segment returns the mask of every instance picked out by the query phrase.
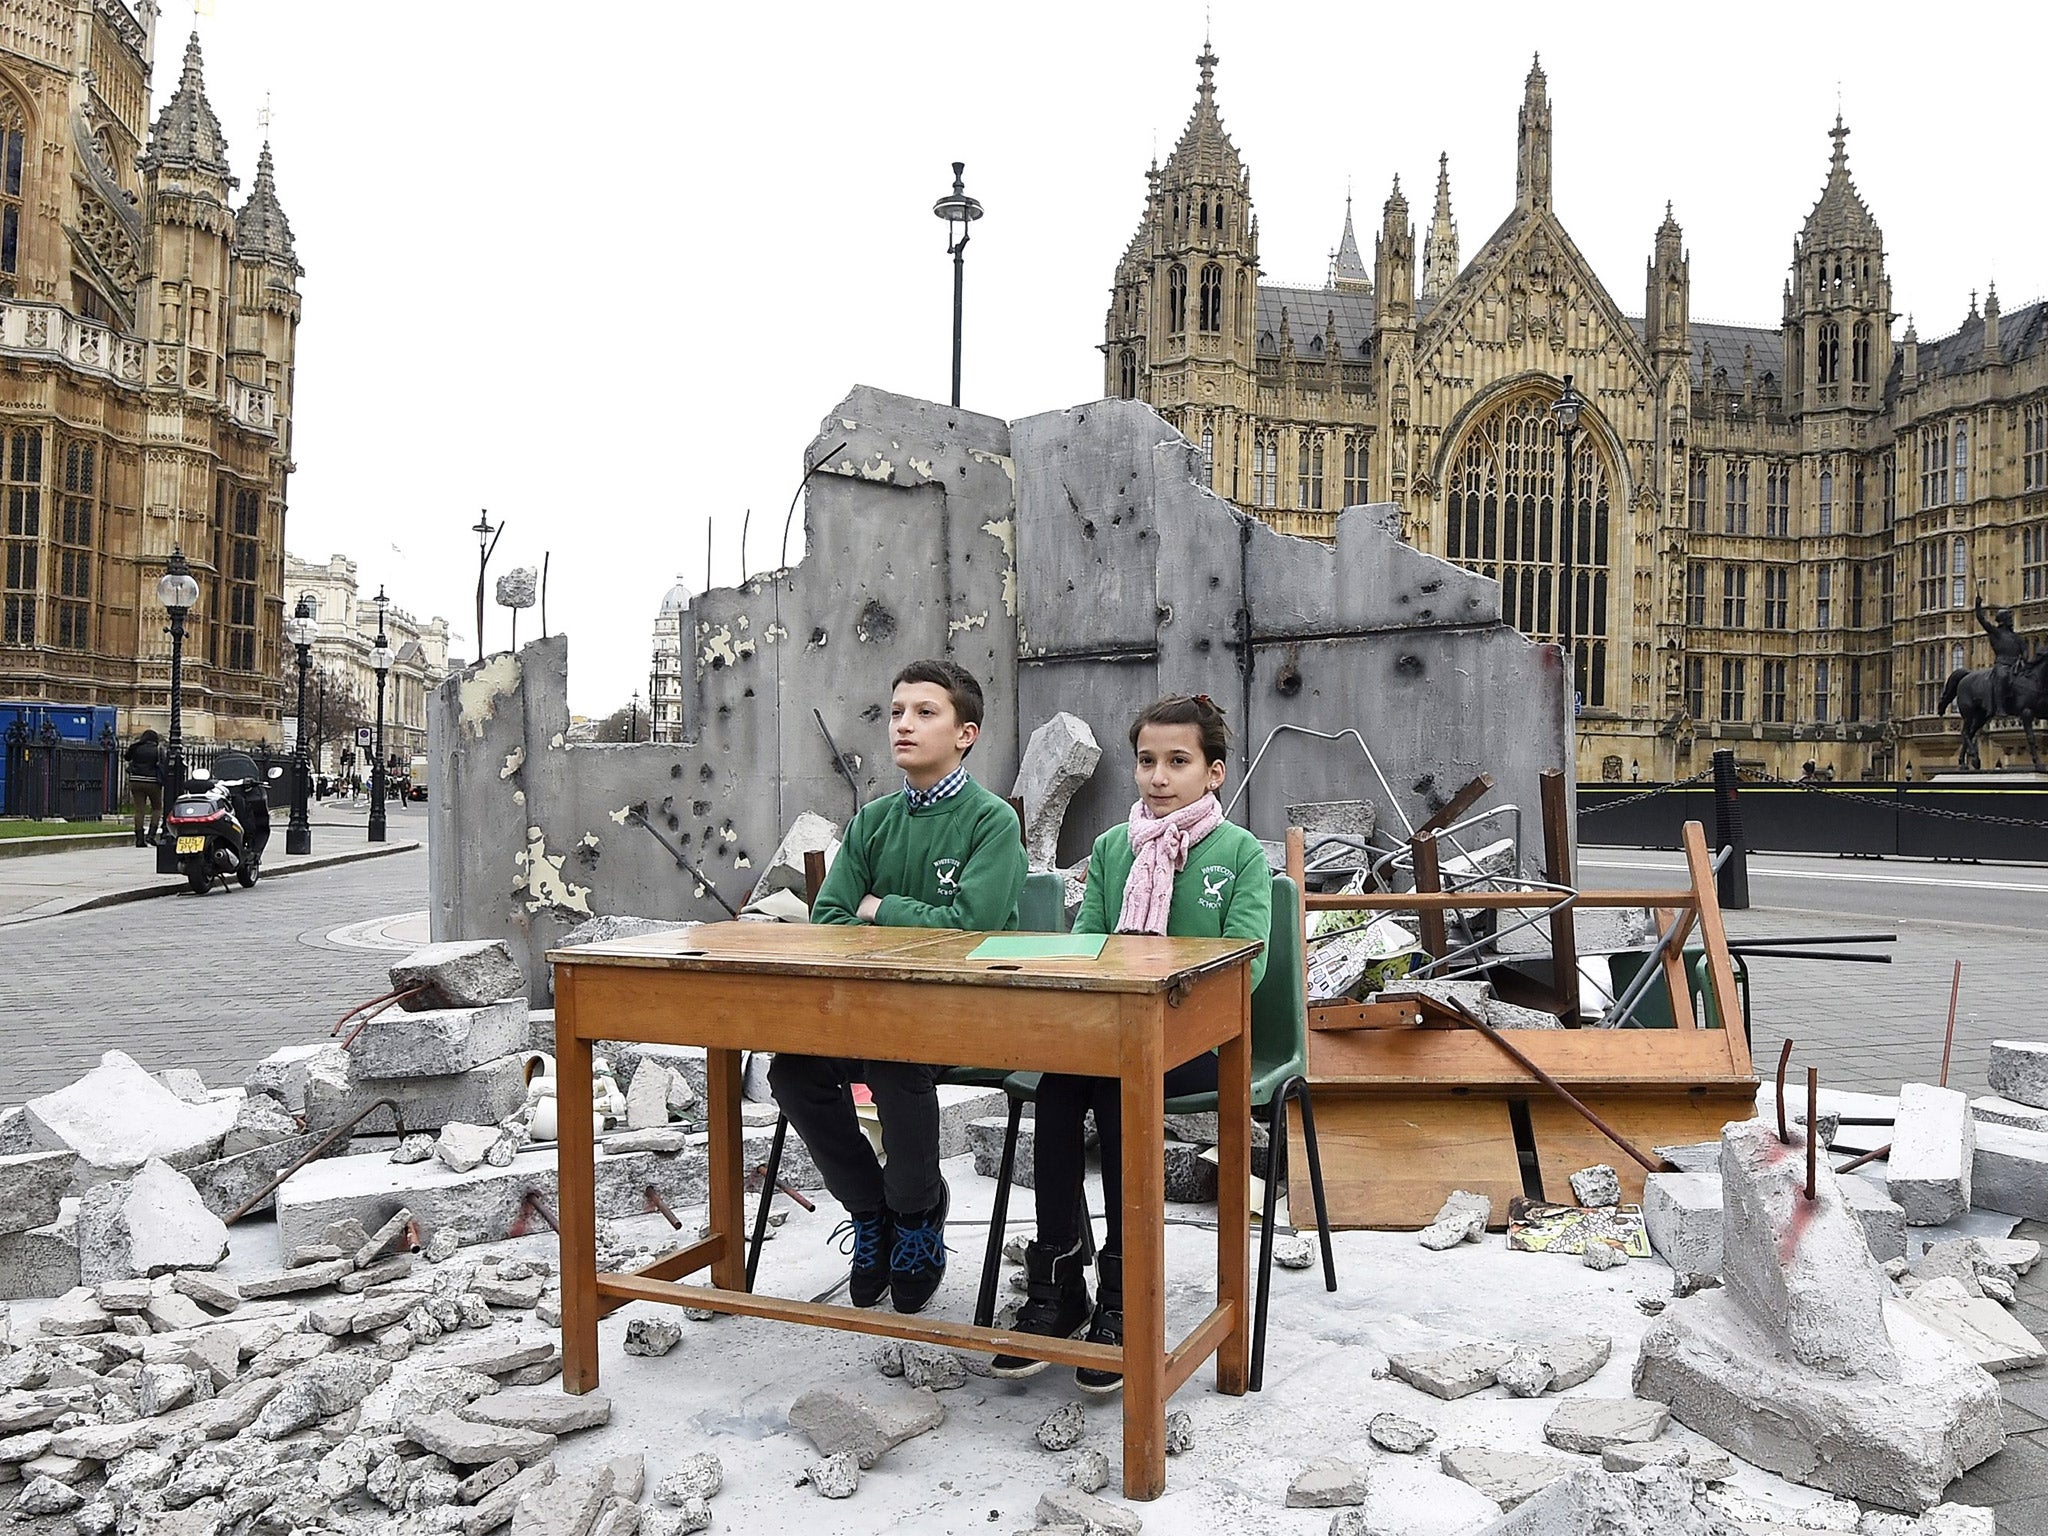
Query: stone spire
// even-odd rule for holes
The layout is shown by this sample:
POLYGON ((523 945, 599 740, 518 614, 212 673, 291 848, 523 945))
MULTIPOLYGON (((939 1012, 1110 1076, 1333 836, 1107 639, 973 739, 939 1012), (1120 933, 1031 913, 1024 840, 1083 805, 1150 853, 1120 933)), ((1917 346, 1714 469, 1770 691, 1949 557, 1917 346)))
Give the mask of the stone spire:
POLYGON ((1354 230, 1352 212, 1352 199, 1347 191, 1346 208, 1339 247, 1331 261, 1329 273, 1329 287, 1355 289, 1370 293, 1372 286, 1370 275, 1363 261, 1354 230))
POLYGON ((1377 320, 1412 324, 1414 297, 1414 236, 1407 203, 1397 173, 1383 211, 1383 226, 1376 243, 1377 320))
POLYGON ((1525 97, 1519 116, 1516 207, 1519 211, 1546 210, 1551 206, 1552 165, 1552 123, 1546 76, 1540 67, 1540 55, 1534 57, 1525 85, 1525 97))
POLYGON ((1199 178, 1207 180, 1242 179, 1242 167, 1239 155, 1222 124, 1216 101, 1214 74, 1218 59, 1206 42, 1196 61, 1200 71, 1196 104, 1187 125, 1167 161, 1164 172, 1166 179, 1199 178))
POLYGON ((277 197, 270 144, 266 140, 261 149, 256 174, 249 197, 236 216, 235 252, 238 256, 248 259, 274 261, 299 271, 290 225, 277 197))
POLYGON ((205 95, 200 44, 196 30, 187 42, 180 82, 154 123, 146 151, 139 163, 145 171, 166 167, 195 169, 216 175, 229 185, 234 185, 227 156, 227 145, 218 120, 205 95))
POLYGON ((1452 216, 1447 166, 1448 153, 1440 153, 1439 170, 1434 217, 1424 245, 1422 298, 1432 303, 1449 289, 1459 270, 1459 244, 1456 224, 1452 216))
POLYGON ((1839 113, 1829 135, 1833 142, 1829 176, 1821 195, 1805 224, 1801 237, 1809 250, 1846 244, 1866 245, 1882 243, 1878 226, 1852 181, 1847 162, 1846 141, 1849 133, 1839 113))

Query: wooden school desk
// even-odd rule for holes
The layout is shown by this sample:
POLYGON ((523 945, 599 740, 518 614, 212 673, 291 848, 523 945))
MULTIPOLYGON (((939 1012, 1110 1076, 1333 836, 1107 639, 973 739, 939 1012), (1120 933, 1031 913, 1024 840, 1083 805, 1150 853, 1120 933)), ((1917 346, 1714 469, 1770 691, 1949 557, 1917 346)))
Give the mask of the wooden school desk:
POLYGON ((595 1271, 592 1143, 569 1133, 559 1143, 564 1390, 581 1394, 599 1385, 598 1318, 633 1300, 655 1301, 918 1341, 972 1352, 1015 1353, 1064 1365, 1109 1367, 1124 1374, 1124 1487, 1127 1498, 1153 1499, 1165 1490, 1164 1401, 1213 1353, 1222 1393, 1245 1393, 1249 1353, 1248 1248, 1250 960, 1261 946, 1239 940, 1111 936, 1098 959, 967 960, 984 935, 953 931, 725 922, 554 952, 559 1124, 566 1132, 590 1123, 592 1041, 602 1039, 707 1047, 710 1236, 633 1274, 595 1271), (1122 1348, 972 1326, 940 1316, 807 1303, 746 1292, 740 1101, 742 1049, 1119 1077, 1122 1091, 1125 1343, 1122 1348), (1164 1312, 1163 1075, 1168 1066, 1220 1046, 1220 1155, 1216 1306, 1182 1341, 1167 1348, 1164 1312), (675 1283, 708 1268, 711 1286, 675 1283))

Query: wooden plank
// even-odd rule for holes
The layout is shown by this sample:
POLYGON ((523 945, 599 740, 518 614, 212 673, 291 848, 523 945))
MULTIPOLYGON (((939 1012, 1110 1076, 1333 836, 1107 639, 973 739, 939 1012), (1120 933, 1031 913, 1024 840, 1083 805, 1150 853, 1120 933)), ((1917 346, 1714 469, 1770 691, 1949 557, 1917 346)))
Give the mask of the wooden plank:
MULTIPOLYGON (((1225 1336, 1216 1341, 1218 1390, 1225 1395, 1241 1395, 1247 1390, 1250 1346, 1248 1268, 1249 1257, 1250 1093, 1252 1071, 1249 1030, 1238 1026, 1240 1020, 1249 1020, 1251 995, 1249 966, 1240 970, 1240 995, 1234 1002, 1231 1038, 1220 1048, 1218 1069, 1219 1143, 1218 1237, 1216 1263, 1218 1310, 1231 1309, 1232 1325, 1225 1336)), ((1169 1397, 1186 1375, 1174 1376, 1175 1364, 1169 1361, 1165 1391, 1169 1397)), ((1174 1357, 1188 1347, 1185 1341, 1174 1357)))
POLYGON ((1123 1350, 1112 1346, 1088 1344, 1081 1340, 976 1327, 930 1317, 799 1301, 713 1286, 686 1285, 633 1274, 606 1273, 595 1276, 596 1291, 619 1302, 650 1301, 785 1322, 889 1337, 982 1353, 1013 1353, 1066 1365, 1122 1369, 1123 1350))
POLYGON ((711 1264, 713 1284, 725 1289, 744 1288, 746 1231, 741 1106, 743 1069, 740 1051, 732 1049, 712 1049, 707 1052, 708 1180, 709 1223, 713 1237, 723 1241, 711 1264))
POLYGON ((1741 996, 1734 977, 1718 896, 1716 882, 1701 823, 1685 822, 1682 835, 1692 886, 1692 892, 1709 966, 1709 978, 1721 1023, 1730 1047, 1731 1067, 1745 1076, 1754 1072, 1741 1011, 1741 996))
MULTIPOLYGON (((1245 1307, 1242 1300, 1220 1302, 1188 1336, 1167 1355, 1163 1375, 1163 1394, 1169 1400, 1209 1355, 1228 1348, 1228 1339, 1235 1333, 1250 1334, 1245 1322, 1245 1307)), ((1244 1395, 1241 1384, 1236 1393, 1229 1395, 1244 1395)))
MULTIPOLYGON (((1438 894, 1442 888, 1436 835, 1418 833, 1410 843, 1416 895, 1426 896, 1438 894)), ((1419 908, 1420 943, 1429 956, 1441 958, 1448 950, 1445 908, 1425 905, 1419 908)))
POLYGON ((1338 1031, 1411 1028, 1420 1027, 1424 1023, 1422 1013, 1417 1004, 1383 1000, 1372 1003, 1328 1003, 1312 1005, 1308 1010, 1308 1028, 1312 1031, 1338 1031))
POLYGON ((805 851, 804 858, 805 880, 804 903, 807 908, 813 907, 827 875, 827 866, 824 851, 814 849, 805 851))
POLYGON ((1440 832, 1454 823, 1493 788, 1495 782, 1490 774, 1481 773, 1468 782, 1449 799, 1446 804, 1415 828, 1412 838, 1440 832))
MULTIPOLYGON (((1505 1223, 1507 1200, 1524 1192, 1506 1098, 1454 1097, 1442 1092, 1410 1096, 1364 1096, 1318 1086, 1314 1090, 1315 1112, 1331 1227, 1415 1229, 1432 1222, 1450 1191, 1461 1188, 1490 1195, 1499 1223, 1505 1223)), ((1305 1202, 1306 1152, 1299 1116, 1290 1116, 1288 1166, 1298 1171, 1305 1202)), ((1289 1203, 1297 1225, 1305 1224, 1304 1211, 1289 1203)))
MULTIPOLYGON (((1548 1092, 1518 1064, 1475 1031, 1418 1030, 1311 1031, 1307 1041, 1310 1081, 1319 1092, 1325 1084, 1355 1089, 1409 1090, 1426 1087, 1510 1087, 1548 1092)), ((1723 1030, 1516 1030, 1508 1033, 1516 1045, 1566 1086, 1710 1086, 1751 1081, 1751 1073, 1735 1071, 1730 1058, 1732 1032, 1723 1030)))
MULTIPOLYGON (((1725 1123, 1753 1116, 1756 1084, 1745 1087, 1732 1085, 1712 1090, 1583 1094, 1584 1101, 1627 1140, 1652 1157, 1655 1147, 1717 1140, 1725 1123)), ((1597 1163, 1612 1166, 1620 1177, 1624 1201, 1641 1201, 1646 1171, 1573 1110, 1552 1095, 1530 1095, 1529 1110, 1545 1190, 1569 1199, 1569 1175, 1597 1163)))
POLYGON ((1155 1000, 1134 997, 1123 999, 1121 1082, 1124 1318, 1124 1489, 1127 1499, 1156 1499, 1165 1489, 1165 1443, 1163 1373, 1165 1360, 1164 1147, 1163 1118, 1165 1065, 1161 1055, 1161 1029, 1155 1000))
MULTIPOLYGON (((1562 770, 1546 770, 1539 775, 1545 855, 1545 879, 1555 885, 1574 886, 1571 820, 1569 810, 1569 786, 1562 770)), ((1570 1022, 1580 1017, 1579 979, 1574 919, 1570 907, 1561 908, 1550 917, 1553 1010, 1570 1022)))
MULTIPOLYGON (((688 1247, 660 1258, 631 1273, 645 1278, 672 1280, 709 1266, 725 1252, 726 1243, 723 1237, 714 1235, 688 1247)), ((597 1304, 598 1316, 603 1317, 629 1303, 623 1299, 600 1297, 597 1304)))
POLYGON ((556 976, 557 1115, 561 1136, 558 1145, 558 1210, 562 1300, 563 1390, 579 1395, 599 1386, 598 1319, 595 1277, 594 1139, 582 1133, 591 1126, 593 1110, 592 1055, 589 1039, 579 1029, 582 998, 575 974, 556 976))
POLYGON ((1682 1031, 1696 1028, 1684 963, 1684 940, 1696 914, 1689 912, 1681 914, 1667 909, 1654 909, 1655 927, 1660 934, 1670 928, 1675 918, 1679 923, 1670 941, 1661 948, 1661 964, 1674 1027, 1682 1031))

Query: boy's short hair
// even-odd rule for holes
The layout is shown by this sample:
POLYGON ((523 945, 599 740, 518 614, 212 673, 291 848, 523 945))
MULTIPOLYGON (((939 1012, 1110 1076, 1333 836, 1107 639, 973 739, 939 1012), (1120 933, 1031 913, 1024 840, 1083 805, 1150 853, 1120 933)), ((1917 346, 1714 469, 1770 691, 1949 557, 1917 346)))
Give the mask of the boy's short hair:
POLYGON ((929 658, 910 662, 892 680, 891 690, 906 683, 935 685, 946 690, 957 717, 962 724, 982 725, 984 711, 984 699, 981 686, 973 674, 961 665, 946 659, 929 658))

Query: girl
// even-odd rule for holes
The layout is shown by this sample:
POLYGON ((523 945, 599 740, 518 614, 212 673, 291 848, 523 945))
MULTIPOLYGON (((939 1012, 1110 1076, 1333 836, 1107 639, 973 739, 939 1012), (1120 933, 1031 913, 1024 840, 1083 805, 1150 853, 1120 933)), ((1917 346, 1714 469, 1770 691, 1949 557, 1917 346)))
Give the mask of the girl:
MULTIPOLYGON (((1091 853, 1076 933, 1147 933, 1181 937, 1270 938, 1271 878, 1263 847, 1247 829, 1224 820, 1216 794, 1224 782, 1229 732, 1223 713, 1206 695, 1174 695, 1145 708, 1130 729, 1138 797, 1128 822, 1100 836, 1091 853)), ((1070 1338, 1086 1327, 1089 1343, 1122 1344, 1120 1089, 1116 1079, 1046 1075, 1038 1089, 1034 1138, 1034 1187, 1038 1236, 1026 1249, 1027 1298, 1014 1325, 1021 1332, 1070 1338), (1090 1306, 1081 1233, 1085 1114, 1092 1109, 1099 1133, 1107 1236, 1097 1260, 1098 1294, 1090 1306)), ((1169 1069, 1163 1087, 1167 1098, 1217 1089, 1217 1057, 1207 1053, 1169 1069)), ((1113 1393, 1123 1383, 1116 1373, 1083 1366, 1075 1374, 1083 1391, 1113 1393)), ((1036 1374, 1048 1362, 997 1355, 992 1374, 1014 1378, 1036 1374)), ((1251 985, 1258 987, 1266 964, 1263 950, 1252 962, 1251 985)))

